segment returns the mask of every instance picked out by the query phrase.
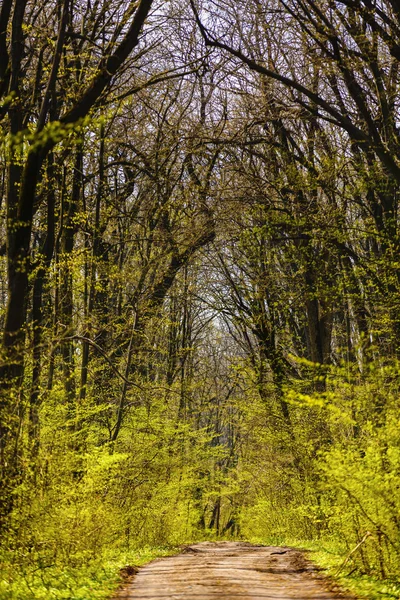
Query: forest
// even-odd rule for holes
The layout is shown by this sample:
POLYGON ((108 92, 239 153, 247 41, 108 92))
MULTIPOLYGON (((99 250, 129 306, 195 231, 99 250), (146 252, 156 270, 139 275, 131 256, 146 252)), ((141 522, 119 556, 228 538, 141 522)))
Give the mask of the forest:
POLYGON ((0 599, 4 600, 56 599, 85 600, 110 598, 123 565, 168 553, 190 541, 232 539, 292 544, 317 549, 366 598, 400 598, 400 0, 4 0, 0 1, 0 599))

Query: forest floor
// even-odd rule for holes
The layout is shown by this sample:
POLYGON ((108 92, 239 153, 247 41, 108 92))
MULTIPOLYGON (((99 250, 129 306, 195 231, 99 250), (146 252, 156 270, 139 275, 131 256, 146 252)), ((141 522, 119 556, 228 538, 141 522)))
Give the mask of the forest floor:
POLYGON ((186 547, 180 555, 155 560, 138 570, 130 583, 125 586, 114 596, 114 600, 168 600, 185 599, 208 600, 222 599, 261 600, 349 600, 353 597, 335 588, 332 582, 322 576, 316 567, 309 562, 301 551, 285 547, 259 546, 241 542, 204 542, 186 547))

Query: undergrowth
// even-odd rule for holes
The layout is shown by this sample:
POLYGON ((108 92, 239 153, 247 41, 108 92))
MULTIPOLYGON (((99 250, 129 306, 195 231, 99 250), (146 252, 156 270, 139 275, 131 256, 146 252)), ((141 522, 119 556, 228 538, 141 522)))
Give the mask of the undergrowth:
POLYGON ((173 555, 181 550, 177 547, 150 547, 130 552, 118 553, 110 551, 92 560, 85 565, 67 566, 61 563, 46 566, 42 565, 35 569, 16 570, 12 571, 12 565, 9 563, 7 570, 2 572, 0 583, 0 600, 48 600, 52 599, 67 600, 109 600, 120 584, 124 584, 124 580, 120 573, 127 566, 139 567, 156 558, 173 555))
POLYGON ((267 538, 254 537, 249 541, 267 546, 286 546, 298 549, 305 552, 306 557, 336 586, 360 599, 376 600, 381 599, 388 600, 400 598, 400 578, 382 579, 360 572, 354 559, 350 558, 345 546, 329 540, 306 540, 287 538, 283 538, 279 536, 272 536, 267 538))
POLYGON ((395 599, 400 598, 400 579, 379 579, 370 575, 360 573, 356 567, 355 561, 350 558, 344 568, 343 565, 348 556, 343 546, 341 547, 334 543, 326 542, 314 542, 310 543, 297 543, 295 542, 291 545, 307 549, 307 556, 312 562, 323 569, 327 576, 338 582, 343 589, 348 590, 360 598, 365 598, 369 600, 388 599, 395 599))

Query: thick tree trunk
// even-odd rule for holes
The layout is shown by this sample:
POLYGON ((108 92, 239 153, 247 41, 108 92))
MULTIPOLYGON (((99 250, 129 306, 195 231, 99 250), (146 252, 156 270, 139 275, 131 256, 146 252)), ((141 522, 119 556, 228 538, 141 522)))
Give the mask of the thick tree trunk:
POLYGON ((48 180, 50 183, 47 196, 47 229, 45 238, 39 250, 39 264, 33 287, 32 310, 33 346, 33 355, 32 380, 30 398, 30 435, 33 446, 37 449, 39 441, 39 418, 38 411, 40 403, 40 386, 42 366, 42 357, 43 323, 44 318, 43 309, 43 299, 44 289, 48 272, 54 251, 55 237, 55 192, 54 169, 54 158, 52 152, 48 158, 47 174, 48 180))
MULTIPOLYGON (((59 315, 63 329, 63 334, 67 338, 73 335, 73 312, 74 308, 73 291, 73 273, 72 258, 76 229, 76 216, 78 209, 82 185, 83 153, 82 148, 78 147, 76 154, 72 178, 72 186, 70 198, 66 192, 63 209, 63 218, 61 238, 61 250, 60 257, 61 261, 60 280, 60 311, 59 315)), ((75 361, 74 357, 75 345, 73 340, 67 339, 63 342, 61 350, 63 369, 63 377, 67 400, 72 409, 74 404, 76 388, 75 375, 75 361)))
MULTIPOLYGON (((92 256, 90 268, 86 268, 86 277, 88 272, 90 272, 89 282, 86 279, 87 295, 85 299, 85 308, 86 328, 85 337, 91 337, 91 327, 90 323, 91 315, 93 314, 98 296, 95 289, 96 279, 96 274, 101 253, 101 235, 100 226, 102 202, 104 191, 104 126, 102 125, 100 129, 99 168, 99 178, 97 190, 95 212, 95 221, 93 230, 92 249, 92 256)), ((90 347, 87 342, 83 342, 82 351, 81 371, 80 394, 80 399, 84 400, 86 396, 86 392, 88 375, 88 369, 90 353, 90 347)), ((105 299, 105 293, 102 298, 105 299)))

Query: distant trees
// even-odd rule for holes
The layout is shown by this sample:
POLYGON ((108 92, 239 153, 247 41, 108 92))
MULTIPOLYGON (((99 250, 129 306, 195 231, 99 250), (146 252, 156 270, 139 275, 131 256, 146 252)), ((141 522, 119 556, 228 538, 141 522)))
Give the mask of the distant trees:
MULTIPOLYGON (((330 489, 330 480, 319 478, 308 449, 327 453, 329 476, 338 482, 340 455, 349 470, 351 449, 367 441, 368 422, 381 423, 372 435, 383 456, 390 423, 391 399, 369 395, 369 370, 388 363, 396 371, 398 348, 398 201, 399 179, 398 110, 398 13, 393 3, 335 2, 279 2, 273 3, 191 5, 206 47, 230 60, 224 66, 233 88, 240 92, 229 105, 230 117, 242 125, 224 143, 225 198, 231 201, 231 214, 227 217, 229 235, 222 235, 214 253, 209 253, 214 275, 214 304, 226 319, 234 337, 245 350, 253 369, 253 380, 271 415, 285 415, 290 424, 288 437, 284 435, 283 421, 266 425, 264 455, 266 470, 271 469, 258 496, 258 510, 271 520, 271 527, 287 527, 273 517, 278 495, 286 509, 290 504, 287 490, 306 489, 305 481, 311 479, 316 496, 313 511, 321 511, 321 486, 330 489), (281 472, 281 491, 272 473, 274 443, 279 445, 279 456, 288 462, 281 472), (346 415, 338 429, 330 413, 343 410, 346 415), (350 398, 343 392, 346 382, 358 389, 350 398), (345 421, 351 413, 354 427, 345 421), (279 396, 283 403, 277 412, 279 396)), ((384 547, 373 507, 374 490, 366 484, 358 488, 352 479, 345 501, 338 490, 335 498, 346 514, 354 518, 353 534, 359 539, 367 521, 376 525, 377 546, 363 562, 363 569, 392 561, 384 547)), ((393 473, 393 464, 383 461, 381 473, 393 473)), ((317 515, 315 522, 304 520, 305 528, 319 527, 317 515)), ((258 512, 250 508, 249 531, 258 512)), ((384 527, 388 538, 392 535, 389 516, 384 527)), ((395 510, 385 495, 388 514, 395 510)))
MULTIPOLYGON (((398 248, 398 229, 399 143, 397 125, 396 89, 398 84, 398 55, 397 44, 398 14, 390 1, 379 7, 367 2, 344 3, 278 2, 267 7, 257 2, 250 3, 244 11, 235 4, 236 20, 230 17, 230 6, 202 6, 203 14, 213 15, 212 27, 203 23, 200 14, 192 2, 197 21, 207 47, 219 49, 232 58, 234 64, 242 64, 258 75, 267 93, 261 94, 269 111, 265 127, 274 129, 275 143, 284 144, 299 168, 306 169, 314 179, 316 187, 325 188, 327 184, 315 169, 315 162, 322 161, 324 155, 339 157, 339 163, 347 166, 345 186, 333 192, 336 198, 353 187, 349 216, 358 215, 372 225, 366 243, 367 252, 338 239, 336 243, 345 263, 353 265, 349 276, 354 285, 354 269, 361 263, 369 270, 371 261, 381 261, 385 265, 377 292, 391 303, 389 330, 385 333, 391 340, 392 352, 397 353, 398 337, 398 299, 397 270, 393 260, 398 248), (308 142, 300 157, 292 142, 293 120, 304 125, 308 142)), ((365 310, 360 306, 356 310, 360 317, 365 310)), ((316 189, 315 202, 319 201, 316 189)))

